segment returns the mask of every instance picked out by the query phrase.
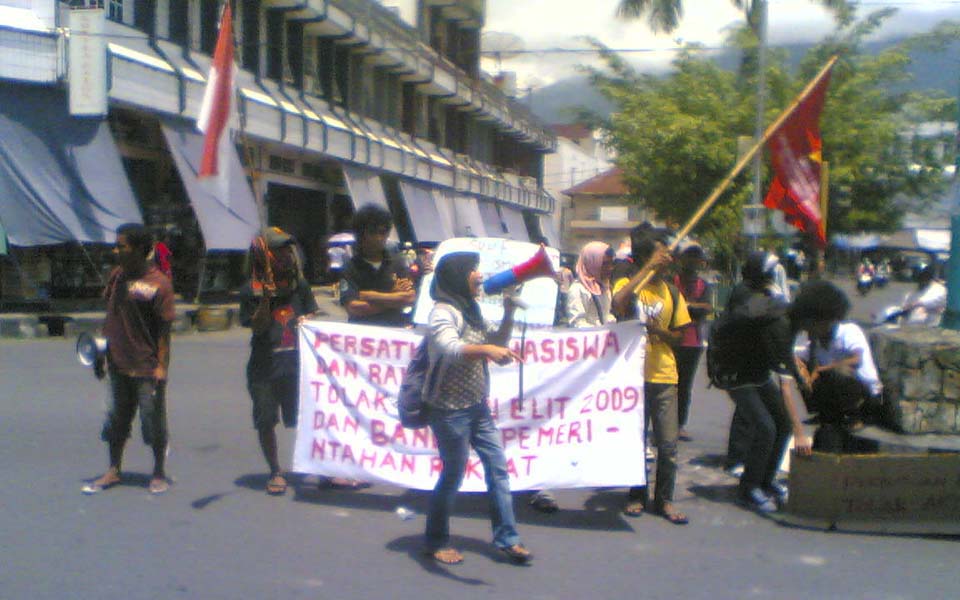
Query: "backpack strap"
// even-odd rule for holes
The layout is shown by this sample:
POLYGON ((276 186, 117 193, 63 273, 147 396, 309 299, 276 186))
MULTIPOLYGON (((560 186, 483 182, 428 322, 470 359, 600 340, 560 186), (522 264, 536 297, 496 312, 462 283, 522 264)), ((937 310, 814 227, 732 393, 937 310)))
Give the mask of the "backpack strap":
POLYGON ((669 329, 672 330, 675 328, 675 320, 680 292, 678 288, 670 282, 664 281, 669 291, 672 303, 669 329))

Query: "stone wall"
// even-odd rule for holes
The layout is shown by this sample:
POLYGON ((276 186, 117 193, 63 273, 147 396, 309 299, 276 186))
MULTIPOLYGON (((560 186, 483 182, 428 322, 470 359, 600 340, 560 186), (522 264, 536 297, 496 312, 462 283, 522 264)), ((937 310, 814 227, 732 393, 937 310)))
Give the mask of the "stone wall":
POLYGON ((945 329, 913 326, 885 326, 872 329, 868 334, 883 385, 886 401, 895 403, 898 422, 905 433, 960 433, 960 332, 945 329))

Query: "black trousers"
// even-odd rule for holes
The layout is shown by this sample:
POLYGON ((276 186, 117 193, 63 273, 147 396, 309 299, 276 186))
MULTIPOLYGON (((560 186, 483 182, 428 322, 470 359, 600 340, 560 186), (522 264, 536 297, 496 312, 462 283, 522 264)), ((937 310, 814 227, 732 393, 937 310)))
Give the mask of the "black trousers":
POLYGON ((745 492, 755 487, 764 487, 772 484, 787 447, 791 433, 790 417, 784 405, 777 379, 772 377, 766 382, 757 386, 750 385, 733 389, 728 392, 735 403, 745 425, 749 428, 751 436, 749 450, 744 458, 744 471, 740 481, 740 490, 745 492))
POLYGON ((678 373, 678 413, 679 427, 682 429, 686 427, 688 420, 692 397, 692 391, 693 383, 703 350, 702 346, 695 347, 679 347, 674 349, 678 373))

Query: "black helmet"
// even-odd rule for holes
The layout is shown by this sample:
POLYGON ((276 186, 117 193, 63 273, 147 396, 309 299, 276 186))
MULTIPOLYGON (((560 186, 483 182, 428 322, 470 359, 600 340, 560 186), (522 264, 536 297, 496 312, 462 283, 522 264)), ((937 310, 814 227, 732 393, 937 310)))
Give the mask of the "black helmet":
POLYGON ((779 260, 776 255, 762 250, 757 250, 750 253, 747 258, 741 271, 742 276, 744 280, 751 283, 760 284, 767 282, 772 281, 774 273, 775 267, 779 264, 779 260))

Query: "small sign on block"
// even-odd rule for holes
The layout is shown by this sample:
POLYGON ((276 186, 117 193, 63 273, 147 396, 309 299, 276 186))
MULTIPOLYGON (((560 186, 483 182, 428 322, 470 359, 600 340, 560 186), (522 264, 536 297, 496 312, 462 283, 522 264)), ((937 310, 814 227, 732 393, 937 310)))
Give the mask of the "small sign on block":
POLYGON ((809 457, 794 455, 791 463, 788 509, 777 518, 792 524, 839 530, 907 534, 960 534, 960 453, 843 455, 816 453, 809 457))

